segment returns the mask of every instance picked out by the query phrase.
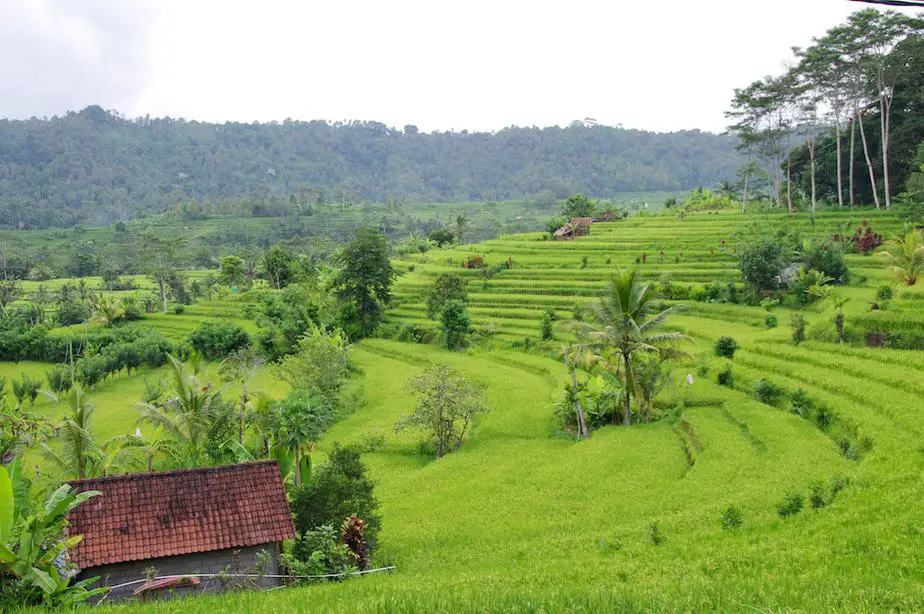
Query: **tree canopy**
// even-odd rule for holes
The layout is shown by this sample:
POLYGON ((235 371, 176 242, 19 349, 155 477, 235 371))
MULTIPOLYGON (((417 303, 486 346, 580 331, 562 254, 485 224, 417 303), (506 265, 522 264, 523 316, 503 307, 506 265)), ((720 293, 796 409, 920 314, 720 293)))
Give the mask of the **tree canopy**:
POLYGON ((597 197, 610 197, 618 192, 652 190, 672 191, 710 184, 733 174, 738 162, 733 139, 696 130, 662 134, 604 126, 512 127, 494 133, 462 132, 422 133, 410 126, 401 131, 378 122, 329 123, 324 121, 216 124, 169 118, 126 119, 113 112, 93 106, 58 117, 20 121, 0 120, 0 226, 33 228, 66 227, 79 223, 109 223, 181 205, 187 219, 196 219, 203 201, 252 194, 279 199, 254 198, 250 205, 253 216, 273 215, 277 209, 359 201, 452 202, 520 198, 550 191, 559 199, 579 191, 597 197))

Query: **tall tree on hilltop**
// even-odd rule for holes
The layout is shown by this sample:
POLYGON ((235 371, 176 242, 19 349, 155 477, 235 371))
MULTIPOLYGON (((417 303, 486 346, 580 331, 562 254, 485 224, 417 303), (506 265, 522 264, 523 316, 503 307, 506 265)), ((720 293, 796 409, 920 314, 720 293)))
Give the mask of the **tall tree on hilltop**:
POLYGON ((820 39, 816 38, 811 46, 803 50, 797 50, 796 54, 800 61, 796 69, 800 76, 817 95, 817 100, 827 106, 827 117, 835 128, 836 156, 837 195, 839 206, 844 206, 842 136, 845 120, 849 112, 847 93, 846 61, 840 40, 829 33, 820 39))
POLYGON ((924 30, 924 21, 893 11, 882 12, 872 9, 867 9, 851 15, 848 19, 848 26, 862 47, 860 58, 860 66, 877 99, 879 110, 882 163, 883 189, 886 208, 891 207, 891 193, 889 159, 889 150, 892 108, 896 81, 904 67, 894 62, 892 52, 899 43, 909 35, 924 30))

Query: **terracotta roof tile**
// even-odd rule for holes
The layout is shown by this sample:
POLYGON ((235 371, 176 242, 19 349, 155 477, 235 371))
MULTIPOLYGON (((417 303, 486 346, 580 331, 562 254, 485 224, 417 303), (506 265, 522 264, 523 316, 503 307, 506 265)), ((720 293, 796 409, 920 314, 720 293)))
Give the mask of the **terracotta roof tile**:
POLYGON ((132 475, 69 482, 78 491, 97 490, 103 493, 80 506, 70 514, 70 533, 85 536, 71 554, 71 559, 82 569, 113 563, 272 543, 294 538, 294 529, 280 474, 274 460, 219 467, 132 475))

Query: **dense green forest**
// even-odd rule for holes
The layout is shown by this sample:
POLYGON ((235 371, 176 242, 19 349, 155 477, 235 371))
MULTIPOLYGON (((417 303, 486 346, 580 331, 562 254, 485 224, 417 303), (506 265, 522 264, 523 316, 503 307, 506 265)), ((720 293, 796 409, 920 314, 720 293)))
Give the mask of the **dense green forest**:
POLYGON ((328 123, 323 121, 252 124, 236 123, 214 124, 167 118, 124 119, 95 105, 62 117, 0 122, 0 226, 26 228, 66 227, 77 223, 109 223, 159 211, 186 201, 209 201, 252 194, 254 217, 282 215, 287 208, 334 202, 451 202, 531 197, 548 203, 578 191, 602 198, 629 191, 673 191, 711 184, 733 175, 741 160, 733 139, 696 130, 662 134, 577 123, 565 128, 509 128, 496 133, 442 132, 424 134, 411 125, 398 130, 377 122, 328 123))

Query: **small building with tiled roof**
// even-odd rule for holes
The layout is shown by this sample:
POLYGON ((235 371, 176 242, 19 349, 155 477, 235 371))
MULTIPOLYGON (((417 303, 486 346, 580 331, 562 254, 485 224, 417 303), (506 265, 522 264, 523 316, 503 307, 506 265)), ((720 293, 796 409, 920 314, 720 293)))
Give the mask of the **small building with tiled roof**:
POLYGON ((125 598, 144 591, 144 581, 156 577, 203 574, 198 579, 175 583, 160 581, 147 583, 149 587, 179 591, 216 590, 229 586, 266 586, 277 582, 264 577, 278 574, 279 543, 296 536, 281 476, 274 460, 208 468, 137 474, 69 482, 78 491, 96 490, 102 494, 85 502, 71 513, 69 532, 84 537, 69 555, 79 569, 81 578, 100 576, 101 585, 119 588, 112 591, 110 599, 125 598), (210 578, 208 574, 239 574, 238 578, 210 578))

